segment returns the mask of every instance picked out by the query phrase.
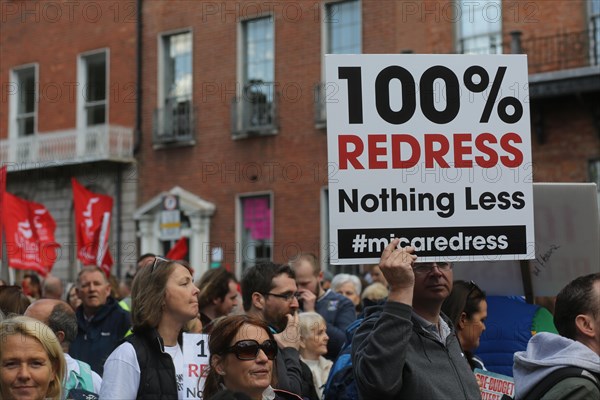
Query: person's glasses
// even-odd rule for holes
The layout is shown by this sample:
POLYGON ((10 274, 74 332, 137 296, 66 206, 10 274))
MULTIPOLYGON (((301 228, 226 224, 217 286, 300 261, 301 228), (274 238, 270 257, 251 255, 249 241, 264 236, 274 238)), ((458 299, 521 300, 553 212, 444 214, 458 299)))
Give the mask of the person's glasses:
POLYGON ((432 271, 434 267, 436 267, 441 271, 449 271, 452 267, 453 266, 449 263, 445 262, 438 262, 434 263, 416 263, 413 268, 414 273, 424 274, 428 274, 432 271))
POLYGON ((171 261, 167 259, 159 256, 155 256, 154 262, 152 264, 151 268, 151 272, 152 274, 155 270, 159 262, 167 262, 171 261))
POLYGON ((269 339, 260 344, 255 340, 242 340, 237 342, 232 346, 226 349, 224 353, 233 353, 240 360, 253 360, 257 358, 260 349, 263 351, 269 360, 275 360, 277 353, 277 343, 273 340, 269 339))
POLYGON ((289 302, 292 302, 294 298, 298 299, 300 297, 300 293, 298 292, 287 292, 282 294, 278 294, 269 292, 264 295, 274 296, 275 297, 281 298, 289 302))

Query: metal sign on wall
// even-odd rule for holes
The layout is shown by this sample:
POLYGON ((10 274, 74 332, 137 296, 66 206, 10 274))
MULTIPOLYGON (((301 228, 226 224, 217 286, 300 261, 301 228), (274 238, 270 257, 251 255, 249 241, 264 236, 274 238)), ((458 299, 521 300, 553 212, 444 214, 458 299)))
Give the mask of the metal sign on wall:
POLYGON ((163 195, 162 202, 162 209, 160 217, 160 232, 162 240, 178 240, 181 235, 181 212, 179 206, 179 197, 171 194, 163 195))

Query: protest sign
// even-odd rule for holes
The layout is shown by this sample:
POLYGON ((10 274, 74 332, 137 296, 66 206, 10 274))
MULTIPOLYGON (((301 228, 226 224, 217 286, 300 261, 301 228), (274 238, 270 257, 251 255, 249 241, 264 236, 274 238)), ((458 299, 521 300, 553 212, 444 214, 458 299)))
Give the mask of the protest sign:
POLYGON ((526 55, 326 55, 326 86, 329 174, 331 263, 336 264, 374 263, 378 261, 383 249, 392 238, 401 238, 400 246, 415 246, 421 261, 460 261, 528 259, 527 244, 534 243, 530 129, 526 55))
MULTIPOLYGON (((529 266, 532 286, 534 296, 556 296, 558 292, 572 280, 579 276, 600 272, 600 230, 597 188, 594 183, 533 183, 536 241, 535 246, 529 245, 528 250, 533 256, 529 266)), ((496 261, 498 262, 454 263, 454 280, 473 280, 489 295, 516 295, 520 296, 525 294, 523 279, 518 261, 496 261)))
POLYGON ((197 334, 183 333, 183 347, 184 369, 183 383, 184 387, 184 399, 188 400, 197 399, 203 399, 202 395, 204 386, 207 369, 210 364, 210 356, 208 348, 209 335, 205 334, 197 334))
POLYGON ((486 371, 476 368, 474 371, 475 375, 481 390, 482 400, 500 400, 504 394, 514 398, 515 387, 513 378, 508 376, 488 371, 486 371))

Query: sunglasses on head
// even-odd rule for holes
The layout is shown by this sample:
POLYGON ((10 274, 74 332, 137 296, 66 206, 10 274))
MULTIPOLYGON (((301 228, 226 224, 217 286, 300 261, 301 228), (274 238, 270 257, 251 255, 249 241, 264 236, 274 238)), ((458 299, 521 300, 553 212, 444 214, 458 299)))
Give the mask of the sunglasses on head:
POLYGON ((273 340, 269 339, 260 344, 255 340, 242 340, 237 342, 232 346, 226 349, 224 353, 233 353, 240 360, 253 360, 257 358, 260 349, 263 351, 269 360, 273 360, 276 358, 277 350, 277 343, 273 340))
POLYGON ((155 256, 155 258, 152 264, 151 268, 151 272, 152 274, 155 270, 159 262, 170 262, 171 260, 158 256, 155 256))

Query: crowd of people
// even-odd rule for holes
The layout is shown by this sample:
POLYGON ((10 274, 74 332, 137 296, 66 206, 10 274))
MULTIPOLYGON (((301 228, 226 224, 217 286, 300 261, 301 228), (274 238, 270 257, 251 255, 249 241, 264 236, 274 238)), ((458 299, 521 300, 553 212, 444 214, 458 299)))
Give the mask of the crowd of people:
MULTIPOLYGON (((146 253, 139 258, 135 274, 119 284, 91 265, 81 269, 74 284, 66 285, 54 275, 41 280, 34 274, 26 273, 20 286, 0 282, 0 395, 1 399, 185 399, 182 336, 184 332, 209 334, 210 366, 206 372, 203 399, 393 399, 481 399, 481 389, 474 372, 491 368, 483 354, 476 354, 487 322, 493 315, 493 300, 475 282, 454 281, 451 262, 420 262, 412 247, 400 248, 396 239, 384 249, 379 264, 369 268, 366 277, 349 274, 327 275, 314 254, 302 253, 282 264, 267 262, 248 267, 239 279, 224 267, 210 269, 195 283, 189 263, 146 253)), ((553 319, 556 331, 530 333, 527 343, 511 352, 516 399, 600 399, 600 272, 573 280, 557 295, 553 319)))

